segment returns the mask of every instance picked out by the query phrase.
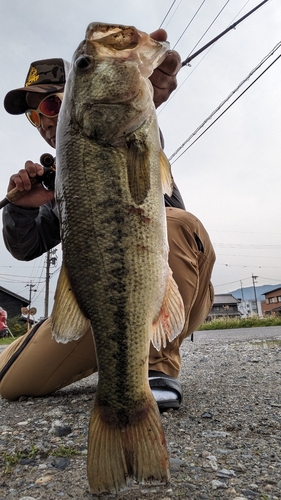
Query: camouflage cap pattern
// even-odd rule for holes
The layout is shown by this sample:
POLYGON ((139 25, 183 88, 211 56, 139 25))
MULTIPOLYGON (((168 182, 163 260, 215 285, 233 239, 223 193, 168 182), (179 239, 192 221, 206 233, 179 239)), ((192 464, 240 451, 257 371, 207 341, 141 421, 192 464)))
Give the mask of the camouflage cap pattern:
POLYGON ((26 97, 27 92, 32 92, 46 94, 44 93, 63 92, 70 64, 66 61, 60 58, 54 58, 52 59, 48 59, 36 61, 31 63, 25 82, 25 86, 21 88, 13 90, 7 93, 4 100, 4 106, 7 112, 15 115, 24 113, 28 108, 26 97))

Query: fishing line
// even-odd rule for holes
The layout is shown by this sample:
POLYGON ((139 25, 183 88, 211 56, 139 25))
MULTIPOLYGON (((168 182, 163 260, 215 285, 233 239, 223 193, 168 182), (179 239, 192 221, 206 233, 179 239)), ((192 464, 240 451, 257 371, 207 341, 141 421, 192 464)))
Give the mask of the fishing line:
MULTIPOLYGON (((222 107, 241 87, 268 59, 270 57, 280 48, 281 42, 279 42, 272 50, 246 77, 228 96, 202 123, 170 157, 169 160, 170 162, 179 152, 205 125, 222 107)), ((267 70, 281 57, 281 54, 249 85, 220 115, 193 141, 173 162, 172 161, 172 165, 176 161, 206 132, 213 126, 224 113, 246 93, 260 77, 264 75, 267 70)))
MULTIPOLYGON (((215 46, 215 41, 214 43, 210 45, 209 49, 205 54, 193 68, 191 72, 188 75, 183 81, 179 87, 174 91, 172 95, 167 102, 163 105, 162 105, 157 114, 160 115, 165 108, 169 105, 171 101, 176 95, 180 90, 182 87, 201 63, 205 57, 209 54, 210 50, 215 46)), ((244 5, 236 15, 231 22, 232 23, 246 6, 249 2, 251 0, 247 0, 247 1, 244 5)), ((192 59, 195 56, 191 56, 192 59)), ((192 66, 189 63, 188 66, 192 66)))
MULTIPOLYGON (((190 56, 194 50, 207 33, 218 18, 225 8, 230 1, 231 0, 227 0, 226 2, 215 18, 214 18, 212 22, 206 30, 193 48, 190 52, 187 58, 182 64, 182 66, 186 65, 187 64, 186 60, 187 61, 189 62, 190 58, 190 56)), ((195 57, 194 54, 193 57, 195 57)))
POLYGON ((191 24, 192 22, 195 18, 203 5, 204 4, 206 0, 203 0, 203 1, 193 16, 180 36, 173 47, 174 50, 176 46, 183 36, 191 24))
MULTIPOLYGON (((263 1, 250 11, 237 21, 234 23, 221 33, 192 55, 189 56, 183 61, 182 66, 189 64, 189 62, 203 51, 205 50, 211 45, 227 33, 232 29, 233 29, 244 20, 252 14, 258 9, 270 0, 263 0, 263 1)), ((194 50, 193 48, 191 52, 194 50)), ((195 48, 198 44, 194 47, 195 48)))

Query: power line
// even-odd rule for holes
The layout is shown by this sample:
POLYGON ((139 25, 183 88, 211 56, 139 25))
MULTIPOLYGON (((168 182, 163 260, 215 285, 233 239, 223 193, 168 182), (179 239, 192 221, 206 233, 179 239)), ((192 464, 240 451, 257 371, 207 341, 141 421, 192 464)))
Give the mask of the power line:
MULTIPOLYGON (((202 62, 209 53, 214 47, 215 45, 215 41, 214 43, 210 45, 209 50, 207 50, 203 56, 193 68, 188 75, 183 81, 179 87, 174 91, 172 95, 167 102, 163 105, 162 105, 157 114, 160 115, 164 110, 170 103, 171 101, 176 95, 191 76, 197 68, 202 62)), ((232 20, 232 22, 235 20, 240 13, 246 6, 249 2, 251 0, 247 0, 247 1, 232 20)), ((194 56, 193 54, 192 59, 194 56)))
POLYGON ((233 267, 245 268, 249 268, 268 269, 281 269, 280 266, 271 266, 259 265, 255 265, 251 264, 251 265, 238 264, 234 264, 222 263, 216 262, 216 266, 220 265, 221 266, 232 268, 233 267))
MULTIPOLYGON (((227 5, 230 1, 231 0, 227 0, 223 7, 222 8, 205 31, 196 44, 190 52, 186 60, 184 62, 183 60, 182 66, 184 66, 193 58, 207 48, 212 43, 217 40, 215 40, 210 42, 199 51, 197 51, 196 55, 194 53, 193 57, 190 56, 195 48, 197 47, 200 42, 204 37, 206 34, 210 29, 222 12, 227 5)), ((223 36, 221 33, 220 37, 223 36)), ((267 1, 269 0, 264 0, 267 1)))
POLYGON ((164 22, 168 16, 174 4, 175 4, 176 0, 174 0, 168 11, 165 16, 159 27, 159 29, 161 28, 164 22))
MULTIPOLYGON (((170 162, 188 142, 197 134, 199 130, 203 128, 205 125, 222 107, 241 87, 265 62, 269 57, 273 55, 276 51, 281 45, 280 41, 272 50, 249 74, 229 95, 202 123, 170 157, 169 160, 170 162)), ((264 75, 267 71, 281 56, 280 54, 250 85, 219 115, 192 143, 192 144, 185 149, 172 163, 174 163, 203 135, 217 122, 219 118, 243 96, 259 79, 260 77, 264 75)))
MULTIPOLYGON (((215 42, 227 33, 232 29, 233 29, 244 20, 252 14, 258 9, 270 0, 263 0, 263 1, 237 21, 209 42, 195 53, 192 56, 190 55, 197 46, 216 19, 216 17, 213 22, 208 29, 203 35, 200 39, 199 41, 192 50, 188 57, 183 61, 182 66, 183 66, 187 65, 190 61, 215 42)), ((220 14, 225 7, 228 2, 226 2, 226 3, 218 15, 220 14)))
POLYGON ((205 2, 207 0, 203 0, 203 1, 193 16, 180 36, 173 47, 173 49, 174 49, 185 33, 197 15, 201 8, 205 2))
MULTIPOLYGON (((166 28, 169 24, 177 11, 180 6, 182 2, 182 0, 180 0, 180 2, 178 6, 176 8, 174 12, 167 23, 165 27, 165 30, 166 28)), ((160 26, 162 26, 163 22, 162 22, 160 26)), ((167 17, 166 15, 165 17, 167 17)))

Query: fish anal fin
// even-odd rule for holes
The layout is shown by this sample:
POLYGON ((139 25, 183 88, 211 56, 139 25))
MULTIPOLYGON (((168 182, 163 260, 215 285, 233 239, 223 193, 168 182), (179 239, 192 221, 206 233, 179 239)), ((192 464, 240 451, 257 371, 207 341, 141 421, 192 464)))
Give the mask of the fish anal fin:
POLYGON ((127 157, 127 171, 129 188, 133 201, 138 205, 143 203, 150 189, 150 175, 149 152, 145 142, 133 134, 130 138, 127 143, 128 152, 127 157))
MULTIPOLYGON (((90 492, 97 495, 102 493, 115 494, 125 487, 129 477, 134 478, 137 482, 150 481, 159 481, 167 483, 170 479, 169 468, 169 462, 164 434, 157 404, 150 392, 147 397, 145 410, 139 420, 125 426, 115 425, 103 419, 103 413, 96 402, 92 412, 89 429, 88 452, 88 477, 90 492)), ((107 413, 111 410, 107 408, 107 413)))
POLYGON ((161 309, 158 316, 153 323, 151 340, 153 345, 158 351, 161 349, 161 344, 165 348, 167 344, 167 340, 171 342, 181 333, 185 323, 185 313, 183 301, 175 281, 172 275, 172 271, 170 269, 170 275, 166 289, 161 309))
POLYGON ((55 295, 55 300, 51 316, 52 336, 57 342, 66 343, 78 339, 84 335, 90 326, 89 320, 85 317, 80 308, 73 293, 64 264, 62 265, 57 285, 55 295))
POLYGON ((169 196, 173 195, 172 194, 173 188, 173 179, 171 171, 171 167, 168 159, 165 154, 163 150, 161 150, 160 153, 160 166, 161 178, 162 188, 163 194, 167 194, 169 196))

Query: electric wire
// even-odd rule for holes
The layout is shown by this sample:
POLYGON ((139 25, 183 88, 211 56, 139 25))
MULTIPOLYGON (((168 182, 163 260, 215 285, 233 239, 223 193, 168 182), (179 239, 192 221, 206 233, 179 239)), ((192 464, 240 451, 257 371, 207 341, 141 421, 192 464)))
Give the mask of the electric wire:
POLYGON ((189 62, 203 51, 207 49, 207 48, 218 40, 226 34, 231 30, 235 28, 239 24, 261 7, 270 0, 264 0, 253 9, 246 14, 240 19, 226 29, 205 45, 198 50, 197 52, 189 56, 183 61, 182 66, 186 66, 189 62))
POLYGON ((193 16, 190 21, 187 25, 182 33, 176 42, 173 47, 174 50, 176 46, 179 42, 189 27, 198 14, 201 8, 205 2, 207 0, 203 0, 201 4, 198 8, 194 15, 193 16))
POLYGON ((182 2, 182 0, 180 0, 180 2, 176 8, 175 9, 169 20, 165 26, 164 30, 165 29, 166 29, 168 25, 169 25, 175 14, 179 8, 182 2))
MULTIPOLYGON (((249 80, 254 73, 280 48, 281 42, 279 42, 261 62, 252 70, 242 82, 229 94, 227 98, 223 100, 220 104, 201 124, 184 142, 170 157, 169 160, 170 162, 191 139, 205 126, 207 122, 211 120, 214 116, 230 99, 241 87, 245 82, 249 80)), ((172 165, 176 161, 205 133, 217 122, 219 118, 243 96, 253 85, 262 76, 267 72, 270 68, 281 56, 280 54, 249 86, 217 117, 191 144, 172 162, 172 165)))
POLYGON ((225 8, 230 1, 231 0, 227 0, 223 7, 222 8, 205 31, 196 44, 193 48, 188 55, 188 57, 189 57, 197 46, 207 33, 218 18, 225 8))
MULTIPOLYGON (((205 53, 203 56, 193 68, 189 73, 185 79, 183 81, 177 88, 170 97, 168 101, 163 105, 161 107, 157 113, 158 117, 164 110, 171 102, 171 101, 176 95, 191 76, 197 68, 202 62, 209 53, 214 47, 215 46, 215 42, 214 42, 205 53)), ((251 0, 247 0, 247 1, 232 20, 231 25, 233 22, 239 15, 244 9, 249 2, 251 0)), ((191 67, 190 63, 187 65, 191 67)))
POLYGON ((174 0, 172 3, 172 4, 168 10, 164 18, 159 27, 159 29, 161 28, 169 14, 172 9, 173 5, 175 4, 176 0, 174 0))

